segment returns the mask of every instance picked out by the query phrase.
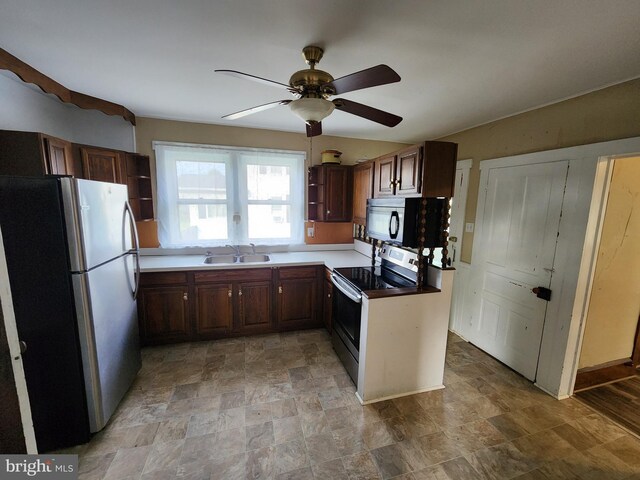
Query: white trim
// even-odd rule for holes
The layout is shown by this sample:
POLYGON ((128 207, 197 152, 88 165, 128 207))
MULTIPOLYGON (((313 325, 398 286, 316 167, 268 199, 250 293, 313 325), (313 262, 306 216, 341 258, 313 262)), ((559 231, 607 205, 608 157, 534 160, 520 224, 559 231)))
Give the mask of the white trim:
POLYGON ((365 401, 364 402, 356 390, 355 394, 361 405, 366 405, 382 401, 394 399, 416 394, 423 393, 436 390, 444 389, 446 387, 443 385, 436 386, 404 393, 387 396, 382 397, 365 401))
POLYGON ((576 348, 572 357, 568 355, 565 361, 565 368, 572 373, 567 380, 568 384, 567 388, 569 395, 573 394, 586 327, 586 323, 595 275, 595 270, 599 252, 614 166, 616 159, 636 157, 637 153, 630 155, 618 155, 599 158, 597 166, 591 205, 581 260, 580 273, 578 279, 578 289, 572 315, 577 320, 572 323, 572 328, 576 332, 570 332, 570 338, 575 337, 576 348))
POLYGON ((5 254, 3 244, 2 234, 0 229, 0 299, 2 306, 2 311, 9 350, 12 361, 13 374, 19 403, 21 419, 27 452, 29 454, 36 454, 38 453, 29 400, 26 381, 20 348, 12 297, 10 288, 9 277, 5 254))
POLYGON ((634 137, 625 139, 596 143, 565 148, 497 158, 493 159, 484 160, 480 162, 480 169, 516 166, 551 162, 570 159, 579 159, 588 157, 595 158, 606 156, 613 156, 634 155, 639 151, 640 145, 640 137, 634 137))
POLYGON ((536 381, 538 387, 558 398, 563 398, 572 394, 577 367, 576 358, 579 354, 583 333, 585 302, 589 295, 590 277, 597 253, 593 248, 596 242, 597 230, 597 217, 602 209, 601 181, 600 158, 630 156, 640 152, 640 137, 625 139, 487 160, 480 162, 481 175, 476 215, 476 240, 473 247, 475 257, 480 246, 478 240, 481 236, 483 209, 486 198, 486 187, 489 169, 569 160, 569 168, 554 267, 556 271, 552 277, 551 288, 555 293, 548 307, 544 330, 536 381))
POLYGON ((470 170, 472 167, 473 160, 471 159, 466 159, 462 160, 457 160, 456 165, 456 170, 460 169, 465 170, 470 170))

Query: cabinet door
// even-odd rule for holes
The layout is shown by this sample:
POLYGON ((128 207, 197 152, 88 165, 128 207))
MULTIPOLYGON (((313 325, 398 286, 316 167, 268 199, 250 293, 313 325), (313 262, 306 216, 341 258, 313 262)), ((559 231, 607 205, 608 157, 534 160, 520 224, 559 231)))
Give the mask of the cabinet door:
POLYGON ((72 154, 71 143, 54 137, 43 136, 44 149, 49 169, 49 173, 55 175, 74 175, 76 174, 73 163, 72 154))
POLYGON ((233 285, 229 283, 223 284, 196 286, 196 312, 195 333, 198 338, 213 337, 217 335, 224 335, 233 329, 233 285))
POLYGON ((278 270, 277 312, 278 330, 290 330, 300 328, 308 328, 322 326, 322 321, 319 312, 322 307, 320 300, 321 285, 320 270, 316 267, 285 267, 278 270))
POLYGON ((366 215, 367 199, 372 198, 374 175, 374 162, 361 163, 354 168, 353 197, 353 222, 362 225, 366 225, 366 215))
POLYGON ((422 167, 422 150, 420 146, 415 146, 399 153, 397 157, 395 181, 395 195, 406 195, 419 194, 420 190, 422 167))
POLYGON ((325 210, 324 221, 331 222, 347 222, 351 221, 352 195, 352 167, 346 166, 325 166, 324 185, 325 210))
POLYGON ((188 286, 158 287, 145 287, 140 290, 138 302, 141 343, 147 344, 173 342, 188 339, 189 335, 188 321, 189 315, 189 309, 188 286))
POLYGON ((396 158, 395 154, 390 156, 382 157, 375 160, 374 185, 373 198, 395 195, 395 170, 396 158))
POLYGON ((101 149, 80 147, 82 160, 83 174, 83 178, 93 180, 116 183, 121 183, 121 166, 120 155, 118 152, 101 149))
POLYGON ((256 281, 254 282, 241 282, 237 284, 238 309, 237 316, 237 330, 242 333, 265 333, 272 330, 272 310, 271 306, 272 292, 272 281, 256 281))

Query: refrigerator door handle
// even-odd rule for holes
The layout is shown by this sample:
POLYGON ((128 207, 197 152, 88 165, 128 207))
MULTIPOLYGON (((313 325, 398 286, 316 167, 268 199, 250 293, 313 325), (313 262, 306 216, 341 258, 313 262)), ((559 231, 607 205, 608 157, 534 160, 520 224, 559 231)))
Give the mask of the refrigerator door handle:
POLYGON ((138 293, 140 282, 140 258, 139 239, 136 225, 134 216, 129 202, 125 202, 125 209, 128 214, 134 243, 131 253, 135 253, 135 264, 136 268, 135 275, 135 287, 133 293, 133 297, 136 301, 138 293))

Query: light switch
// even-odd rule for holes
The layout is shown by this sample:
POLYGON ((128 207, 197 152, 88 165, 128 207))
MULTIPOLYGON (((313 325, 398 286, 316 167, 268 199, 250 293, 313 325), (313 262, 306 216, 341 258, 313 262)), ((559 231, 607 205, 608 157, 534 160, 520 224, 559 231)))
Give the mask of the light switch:
POLYGON ((468 233, 473 233, 474 229, 474 223, 466 223, 465 226, 465 232, 468 233))
POLYGON ((312 226, 307 228, 307 237, 312 238, 313 238, 315 233, 315 229, 314 226, 312 226))

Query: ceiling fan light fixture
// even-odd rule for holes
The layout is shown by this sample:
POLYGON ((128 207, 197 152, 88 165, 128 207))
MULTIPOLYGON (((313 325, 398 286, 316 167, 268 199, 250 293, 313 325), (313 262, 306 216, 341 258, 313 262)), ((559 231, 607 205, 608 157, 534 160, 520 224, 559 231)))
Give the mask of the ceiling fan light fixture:
POLYGON ((335 107, 335 105, 330 101, 323 98, 300 98, 289 103, 289 107, 294 114, 306 122, 320 122, 332 113, 335 107))

